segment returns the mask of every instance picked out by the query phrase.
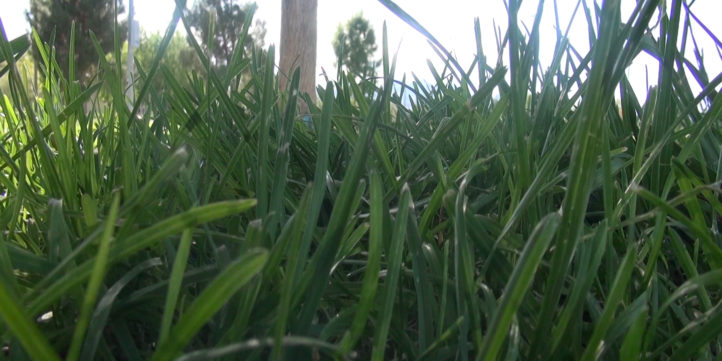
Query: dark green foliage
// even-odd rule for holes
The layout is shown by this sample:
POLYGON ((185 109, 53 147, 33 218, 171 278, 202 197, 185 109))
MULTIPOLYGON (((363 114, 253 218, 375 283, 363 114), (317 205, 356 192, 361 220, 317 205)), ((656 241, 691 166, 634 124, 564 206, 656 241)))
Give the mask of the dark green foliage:
POLYGON ((357 14, 348 21, 345 26, 339 25, 332 43, 337 60, 338 71, 345 70, 354 75, 363 78, 371 77, 375 75, 375 71, 381 62, 374 59, 374 55, 377 49, 375 33, 368 20, 364 18, 362 14, 357 14))
MULTIPOLYGON (((98 63, 98 52, 90 40, 90 32, 94 33, 103 51, 107 53, 114 49, 115 33, 118 41, 121 45, 127 36, 126 21, 119 16, 125 11, 122 2, 113 0, 31 0, 28 20, 33 28, 44 42, 51 42, 55 52, 55 59, 62 73, 67 77, 70 63, 74 64, 76 77, 84 81, 96 70, 94 66, 98 63), (71 44, 70 27, 75 24, 77 39, 89 39, 71 44), (73 60, 69 59, 71 46, 75 46, 73 60), (116 33, 116 15, 118 28, 116 33)), ((35 51, 34 56, 36 63, 45 64, 39 52, 35 51)))
POLYGON ((194 34, 206 50, 210 52, 210 58, 213 64, 220 67, 226 66, 231 59, 234 51, 240 45, 245 51, 250 52, 251 47, 255 45, 259 47, 263 46, 265 34, 265 24, 259 20, 251 33, 243 31, 249 16, 256 7, 255 3, 246 3, 240 6, 236 0, 197 0, 194 4, 186 18, 194 34))

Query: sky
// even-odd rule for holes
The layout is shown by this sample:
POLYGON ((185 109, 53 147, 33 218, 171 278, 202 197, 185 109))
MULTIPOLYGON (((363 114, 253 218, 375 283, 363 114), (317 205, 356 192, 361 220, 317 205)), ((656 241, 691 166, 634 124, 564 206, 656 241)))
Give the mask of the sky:
MULTIPOLYGON (((375 31, 379 48, 377 58, 381 56, 382 27, 385 21, 388 30, 389 50, 397 55, 397 79, 405 72, 410 78, 412 72, 422 79, 430 81, 432 77, 427 64, 428 59, 440 70, 442 63, 425 38, 402 21, 376 0, 318 0, 317 75, 325 71, 331 79, 335 78, 335 57, 332 46, 332 40, 338 26, 360 12, 369 20, 375 31)), ((395 2, 423 25, 458 59, 463 68, 470 65, 476 52, 474 29, 474 19, 478 17, 481 25, 482 43, 490 65, 496 62, 496 41, 494 28, 506 29, 507 15, 503 0, 396 0, 395 2)), ((174 6, 174 0, 135 0, 135 13, 142 29, 148 32, 164 32, 171 19, 174 6)), ((23 17, 30 1, 0 0, 0 16, 8 37, 13 38, 28 30, 28 26, 23 17)), ((265 21, 267 32, 265 39, 267 45, 280 43, 281 0, 256 0, 258 7, 256 18, 265 21)), ((722 10, 722 0, 696 0, 690 8, 716 36, 722 37, 722 23, 718 20, 722 10)), ((555 27, 553 1, 546 1, 542 19, 540 55, 543 64, 549 63, 552 55, 555 38, 555 27)), ((657 66, 651 57, 643 55, 627 71, 637 91, 645 92, 648 72, 650 80, 656 78, 657 66)), ((722 72, 722 64, 718 50, 700 28, 696 26, 695 30, 705 55, 705 67, 712 78, 722 72)), ((586 23, 580 9, 569 32, 570 41, 583 53, 588 50, 586 23)), ((518 17, 530 29, 538 1, 528 0, 523 3, 518 17)), ((576 4, 576 0, 558 0, 561 27, 566 27, 576 4)), ((635 0, 622 0, 624 20, 628 17, 634 5, 635 0)), ((318 83, 324 79, 319 75, 318 83)), ((188 0, 189 7, 193 0, 188 0)))

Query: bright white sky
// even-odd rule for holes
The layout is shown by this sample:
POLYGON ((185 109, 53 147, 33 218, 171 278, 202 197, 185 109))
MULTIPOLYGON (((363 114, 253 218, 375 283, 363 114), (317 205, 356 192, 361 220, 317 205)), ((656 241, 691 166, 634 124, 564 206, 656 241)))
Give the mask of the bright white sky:
MULTIPOLYGON (((437 56, 421 35, 400 20, 385 7, 375 0, 318 0, 318 46, 317 75, 324 69, 331 79, 335 78, 335 58, 331 44, 338 25, 360 12, 370 21, 376 32, 380 53, 383 22, 387 23, 390 51, 395 52, 398 48, 397 75, 414 73, 421 79, 431 80, 426 59, 431 59, 439 70, 441 65, 437 56)), ((475 54, 474 17, 480 17, 483 47, 491 65, 496 61, 496 42, 494 32, 494 24, 502 29, 506 28, 506 11, 502 0, 396 0, 396 3, 418 20, 450 51, 455 54, 463 67, 468 67, 475 54)), ((135 0, 136 17, 144 31, 163 32, 171 18, 174 7, 174 0, 135 0)), ((2 11, 0 15, 9 39, 19 35, 28 30, 24 15, 30 1, 0 0, 2 11)), ((267 31, 265 42, 267 44, 280 44, 280 22, 281 0, 255 0, 259 7, 255 18, 265 20, 267 31)), ((722 37, 722 23, 718 20, 722 11, 722 0, 696 0, 691 9, 716 36, 722 37)), ((547 63, 551 59, 555 36, 553 1, 546 1, 542 23, 541 52, 542 61, 547 63)), ((722 72, 722 62, 714 44, 698 26, 693 29, 704 51, 706 68, 711 78, 722 72)), ((657 67, 652 60, 642 58, 628 70, 638 91, 644 92, 647 70, 652 81, 656 78, 657 67)), ((581 8, 570 33, 570 41, 583 53, 588 50, 586 23, 581 8)), ((520 19, 530 28, 538 1, 528 0, 522 4, 520 19)), ((560 7, 560 23, 565 28, 574 8, 576 0, 558 0, 560 7)), ((626 12, 623 17, 628 16, 636 1, 623 0, 626 12)), ((692 59, 692 53, 688 49, 688 57, 692 59)), ((188 0, 189 7, 194 0, 188 0)))

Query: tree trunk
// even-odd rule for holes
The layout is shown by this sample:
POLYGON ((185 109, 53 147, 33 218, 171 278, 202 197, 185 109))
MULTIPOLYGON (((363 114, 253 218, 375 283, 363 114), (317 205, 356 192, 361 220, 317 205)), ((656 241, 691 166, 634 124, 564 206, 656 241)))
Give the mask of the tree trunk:
MULTIPOLYGON (((315 81, 317 30, 317 0, 282 0, 282 16, 279 83, 283 90, 296 68, 300 67, 301 73, 299 91, 303 93, 308 93, 312 100, 316 100, 315 81)), ((308 113, 304 103, 302 104, 302 112, 308 113)))

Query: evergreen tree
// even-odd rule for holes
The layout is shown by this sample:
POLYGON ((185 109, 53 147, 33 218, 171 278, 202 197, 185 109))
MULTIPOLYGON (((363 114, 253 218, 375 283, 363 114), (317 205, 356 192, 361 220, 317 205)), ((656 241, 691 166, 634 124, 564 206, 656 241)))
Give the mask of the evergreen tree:
MULTIPOLYGON (((250 15, 255 7, 256 3, 247 3, 239 6, 234 0, 196 0, 187 18, 195 36, 206 49, 211 51, 211 60, 214 65, 221 67, 226 65, 230 60, 240 40, 239 37, 246 21, 246 17, 250 15)), ((266 31, 264 22, 258 20, 246 38, 243 45, 246 50, 250 50, 251 46, 255 45, 262 47, 266 31)))
POLYGON ((337 65, 339 70, 345 68, 348 72, 363 78, 367 77, 371 77, 375 74, 375 70, 380 62, 373 60, 373 55, 377 48, 374 31, 368 20, 364 18, 362 14, 357 14, 348 21, 345 26, 339 25, 337 32, 333 41, 333 47, 338 61, 337 65))
MULTIPOLYGON (((114 42, 115 16, 124 12, 122 1, 106 0, 30 0, 30 12, 26 14, 32 27, 36 30, 43 41, 50 42, 54 32, 55 36, 52 45, 55 50, 56 60, 63 74, 68 75, 69 55, 71 36, 71 24, 75 23, 76 35, 73 62, 76 70, 76 77, 81 80, 87 79, 98 60, 98 55, 90 36, 90 30, 94 33, 102 49, 107 53, 113 50, 114 42)), ((125 41, 127 30, 125 21, 119 21, 119 42, 125 41)), ((43 64, 38 51, 34 51, 34 56, 37 63, 43 64)))

